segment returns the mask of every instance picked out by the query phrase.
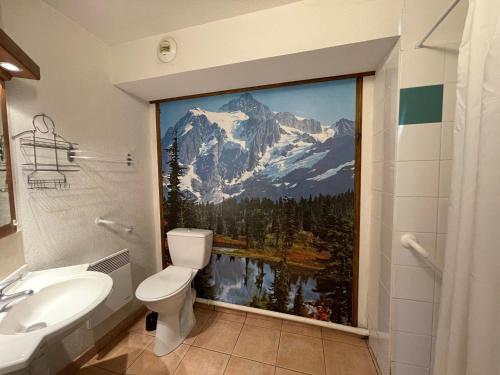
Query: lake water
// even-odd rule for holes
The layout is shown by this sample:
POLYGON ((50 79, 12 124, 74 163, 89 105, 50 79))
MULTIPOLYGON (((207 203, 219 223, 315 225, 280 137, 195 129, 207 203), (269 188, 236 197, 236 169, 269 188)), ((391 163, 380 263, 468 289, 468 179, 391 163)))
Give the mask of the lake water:
MULTIPOLYGON (((209 283, 217 300, 243 305, 248 305, 254 296, 262 296, 272 290, 272 285, 275 278, 275 273, 279 265, 258 259, 247 258, 222 254, 213 254, 210 264, 206 270, 210 276, 209 283)), ((296 267, 289 267, 290 275, 290 298, 289 307, 293 307, 293 299, 300 283, 302 286, 304 301, 315 301, 320 298, 320 294, 315 291, 316 287, 315 272, 307 269, 296 267)))

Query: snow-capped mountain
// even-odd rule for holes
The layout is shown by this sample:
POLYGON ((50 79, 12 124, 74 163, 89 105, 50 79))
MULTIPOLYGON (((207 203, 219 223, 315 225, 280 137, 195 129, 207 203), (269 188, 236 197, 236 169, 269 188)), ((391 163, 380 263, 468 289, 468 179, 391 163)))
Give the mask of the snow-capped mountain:
MULTIPOLYGON (((170 146, 174 133, 178 135, 179 151, 179 160, 186 169, 182 182, 183 187, 201 201, 217 203, 228 197, 265 197, 276 198, 286 195, 296 197, 323 194, 336 194, 353 189, 354 161, 354 122, 344 118, 329 126, 325 125, 314 119, 305 119, 288 112, 273 112, 270 108, 256 100, 251 94, 245 93, 220 107, 219 111, 213 112, 197 108, 190 109, 174 126, 169 128, 162 139, 162 149, 166 150, 170 146)), ((168 175, 168 154, 165 150, 162 155, 163 172, 168 175)))

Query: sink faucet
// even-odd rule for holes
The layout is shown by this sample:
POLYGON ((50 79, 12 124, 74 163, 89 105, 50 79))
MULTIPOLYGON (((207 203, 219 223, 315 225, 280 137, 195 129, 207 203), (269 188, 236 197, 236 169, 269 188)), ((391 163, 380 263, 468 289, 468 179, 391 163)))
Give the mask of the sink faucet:
POLYGON ((0 284, 0 313, 4 312, 9 308, 10 303, 19 298, 31 295, 35 292, 30 289, 10 294, 5 294, 4 291, 10 286, 21 279, 23 275, 19 275, 15 277, 0 284))

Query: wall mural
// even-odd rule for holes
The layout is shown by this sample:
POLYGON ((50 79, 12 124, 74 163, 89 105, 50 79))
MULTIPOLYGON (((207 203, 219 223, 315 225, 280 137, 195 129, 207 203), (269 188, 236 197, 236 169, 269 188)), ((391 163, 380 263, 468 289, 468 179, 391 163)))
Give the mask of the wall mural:
POLYGON ((198 274, 195 282, 199 297, 345 324, 352 324, 353 269, 355 205, 355 146, 356 79, 345 79, 162 102, 160 108, 161 165, 163 178, 164 231, 180 226, 214 229, 214 249, 210 265, 198 274))

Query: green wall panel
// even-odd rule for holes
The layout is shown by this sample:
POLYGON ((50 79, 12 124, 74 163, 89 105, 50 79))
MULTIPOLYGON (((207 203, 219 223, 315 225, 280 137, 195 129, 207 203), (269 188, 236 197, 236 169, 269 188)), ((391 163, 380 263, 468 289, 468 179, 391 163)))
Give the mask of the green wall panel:
POLYGON ((435 85, 431 86, 426 86, 401 89, 400 94, 399 124, 402 125, 441 122, 442 120, 443 94, 443 85, 435 85))

